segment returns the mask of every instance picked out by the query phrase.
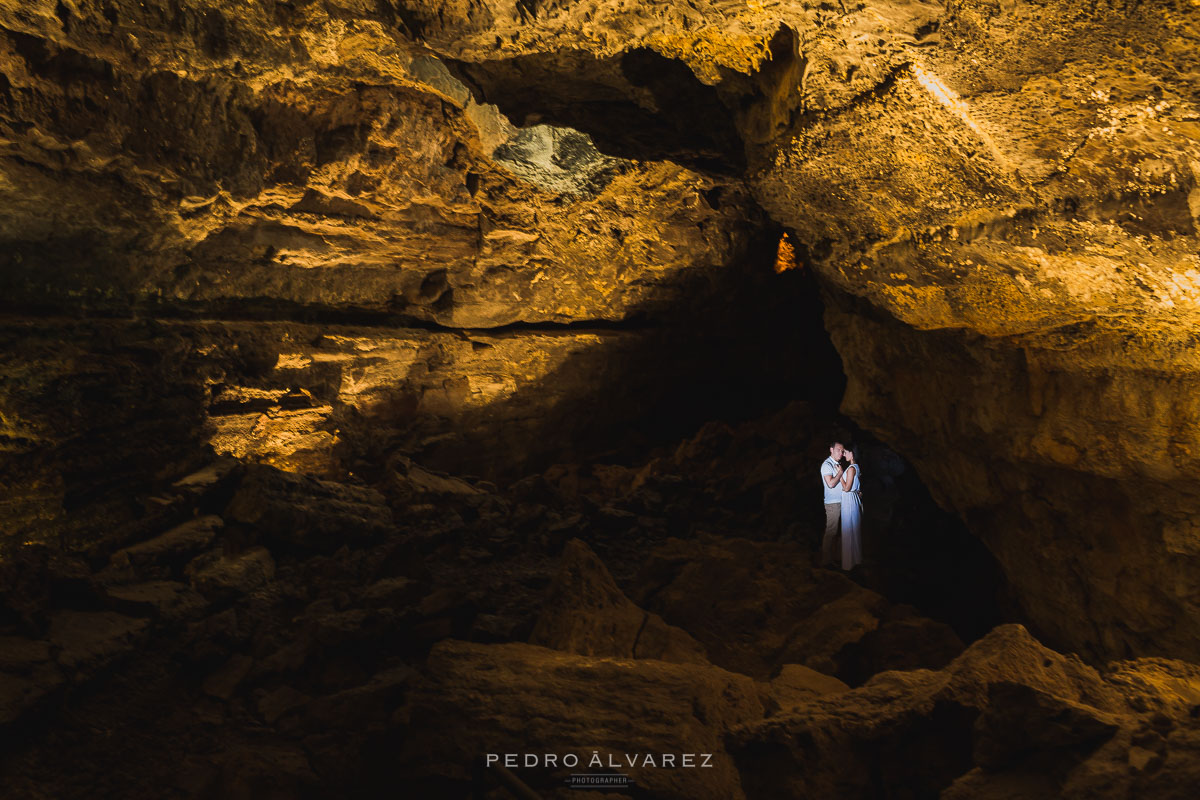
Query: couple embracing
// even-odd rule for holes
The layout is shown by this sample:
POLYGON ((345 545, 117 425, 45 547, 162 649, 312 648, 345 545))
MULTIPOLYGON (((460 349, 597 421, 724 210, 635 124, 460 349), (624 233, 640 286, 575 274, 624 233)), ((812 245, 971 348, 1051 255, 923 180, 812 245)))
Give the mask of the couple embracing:
POLYGON ((860 483, 860 469, 855 457, 854 448, 845 448, 841 442, 834 442, 830 448, 830 457, 822 464, 821 475, 824 486, 824 499, 826 514, 826 525, 822 542, 821 567, 832 567, 835 563, 834 555, 840 522, 841 536, 841 568, 848 571, 861 562, 861 525, 862 505, 860 483))

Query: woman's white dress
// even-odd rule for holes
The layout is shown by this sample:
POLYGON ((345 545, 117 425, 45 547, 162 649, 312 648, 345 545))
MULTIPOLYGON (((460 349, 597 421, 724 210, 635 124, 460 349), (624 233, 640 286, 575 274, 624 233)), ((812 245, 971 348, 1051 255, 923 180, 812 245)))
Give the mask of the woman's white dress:
POLYGON ((860 489, 860 477, 861 467, 855 463, 853 480, 850 491, 843 490, 841 496, 841 530, 842 552, 842 569, 848 570, 862 562, 861 539, 861 527, 862 505, 860 489))

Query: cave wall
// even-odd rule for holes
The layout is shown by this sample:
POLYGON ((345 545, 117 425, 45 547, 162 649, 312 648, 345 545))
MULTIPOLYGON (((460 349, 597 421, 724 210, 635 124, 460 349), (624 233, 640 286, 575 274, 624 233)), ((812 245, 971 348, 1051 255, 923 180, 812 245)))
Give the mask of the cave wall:
POLYGON ((736 185, 723 187, 727 204, 708 202, 713 180, 670 163, 638 164, 600 154, 585 134, 536 125, 519 130, 491 105, 478 105, 438 58, 403 35, 403 19, 386 3, 207 3, 105 4, 8 3, 1 7, 4 141, 3 287, 9 307, 176 310, 228 314, 243 310, 354 309, 459 327, 487 327, 521 321, 617 320, 651 298, 665 303, 681 272, 710 273, 736 259, 750 231, 736 185))
MULTIPOLYGON (((1191 2, 1018 2, 692 3, 364 2, 62 2, 0 2, 0 284, 7 312, 35 315, 50 342, 57 315, 161 318, 173 332, 109 334, 148 347, 147 389, 181 378, 187 442, 215 439, 225 451, 310 471, 351 470, 376 441, 426 442, 431 458, 462 459, 480 451, 460 434, 488 415, 503 421, 544 419, 565 363, 578 397, 635 417, 637 402, 603 403, 610 377, 655 368, 686 377, 706 368, 685 360, 574 359, 584 341, 632 354, 639 326, 682 308, 690 326, 733 326, 801 297, 760 283, 748 315, 709 316, 709 306, 750 274, 781 225, 823 287, 826 323, 849 377, 842 409, 915 462, 941 504, 960 513, 1000 559, 1030 618, 1055 645, 1106 656, 1156 652, 1198 659, 1196 421, 1200 120, 1200 14, 1191 2), (261 342, 274 361, 203 371, 213 332, 261 342), (595 326, 549 334, 543 325, 595 326)), ((16 355, 5 378, 5 447, 19 459, 41 458, 39 433, 59 428, 35 364, 16 355)), ((65 384, 105 370, 88 354, 60 367, 65 384)), ((54 498, 58 478, 46 477, 27 497, 54 498)), ((58 513, 34 498, 21 508, 30 519, 58 513)), ((94 329, 63 352, 96 353, 94 329)), ((774 369, 755 360, 744 374, 774 369)))
MULTIPOLYGON (((670 107, 627 71, 614 79, 613 56, 645 47, 682 60, 727 108, 744 146, 745 174, 757 202, 792 233, 824 284, 827 325, 849 378, 842 410, 912 458, 942 504, 960 514, 1001 560, 1029 617, 1055 643, 1100 657, 1148 652, 1196 657, 1195 521, 1200 493, 1195 475, 1195 412, 1198 188, 1197 61, 1200 14, 1188 3, 965 3, 747 4, 745 8, 545 6, 518 18, 501 13, 499 5, 439 7, 422 32, 432 46, 463 63, 490 101, 527 112, 531 103, 511 74, 519 62, 526 76, 552 88, 543 72, 557 72, 565 89, 542 100, 545 114, 564 116, 571 87, 594 85, 644 109, 670 107), (594 63, 563 53, 593 53, 594 63)), ((638 147, 594 121, 594 135, 636 152, 638 147)), ((695 141, 677 138, 681 158, 696 157, 695 141)))
POLYGON ((495 104, 477 101, 443 56, 417 41, 415 12, 389 3, 12 3, 0 3, 0 333, 7 343, 0 370, 6 546, 39 540, 80 547, 144 524, 155 493, 197 465, 209 450, 322 477, 376 479, 397 451, 433 466, 503 482, 562 457, 619 456, 691 430, 714 415, 780 404, 813 377, 790 354, 805 329, 780 316, 811 293, 800 279, 783 288, 771 271, 778 234, 738 175, 706 173, 680 163, 605 155, 582 131, 533 120, 512 122, 495 104))
POLYGON ((914 461, 941 504, 959 513, 998 557, 1031 620, 1056 644, 1103 658, 1145 652, 1197 657, 1196 522, 1198 511, 1196 385, 1200 353, 1196 346, 1200 130, 1196 123, 1198 18, 1195 8, 1182 4, 953 3, 938 21, 934 44, 897 66, 887 79, 848 103, 825 104, 793 128, 751 179, 764 206, 805 240, 827 282, 827 325, 845 364, 849 385, 841 408, 914 461))

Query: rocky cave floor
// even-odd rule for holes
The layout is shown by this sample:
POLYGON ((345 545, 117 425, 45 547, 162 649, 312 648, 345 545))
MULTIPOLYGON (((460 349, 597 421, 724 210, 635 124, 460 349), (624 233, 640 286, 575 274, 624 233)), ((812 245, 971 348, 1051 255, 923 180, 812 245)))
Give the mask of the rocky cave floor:
MULTIPOLYGON (((934 506, 909 467, 879 444, 869 444, 866 562, 850 574, 812 567, 823 521, 813 467, 839 422, 795 401, 775 414, 736 424, 711 422, 673 447, 659 447, 640 465, 558 464, 506 486, 436 471, 396 455, 373 486, 320 480, 225 456, 148 500, 147 516, 162 523, 154 538, 99 544, 75 557, 46 546, 25 547, 3 562, 2 710, 7 743, 1 760, 6 797, 509 797, 496 774, 476 767, 480 753, 713 753, 710 769, 634 768, 632 789, 594 793, 604 797, 1191 797, 1200 779, 1200 666, 1155 657, 1092 665, 1045 648, 1022 626, 981 546, 934 506)), ((567 769, 528 768, 512 771, 540 797, 593 795, 564 785, 567 769)))

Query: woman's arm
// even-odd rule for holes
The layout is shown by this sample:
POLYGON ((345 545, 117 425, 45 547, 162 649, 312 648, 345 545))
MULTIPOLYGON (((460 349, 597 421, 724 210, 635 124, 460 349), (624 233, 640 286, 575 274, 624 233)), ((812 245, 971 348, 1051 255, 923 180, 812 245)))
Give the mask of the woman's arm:
POLYGON ((851 465, 846 468, 841 480, 842 488, 845 491, 850 491, 850 488, 853 484, 854 471, 856 471, 856 465, 851 465))

